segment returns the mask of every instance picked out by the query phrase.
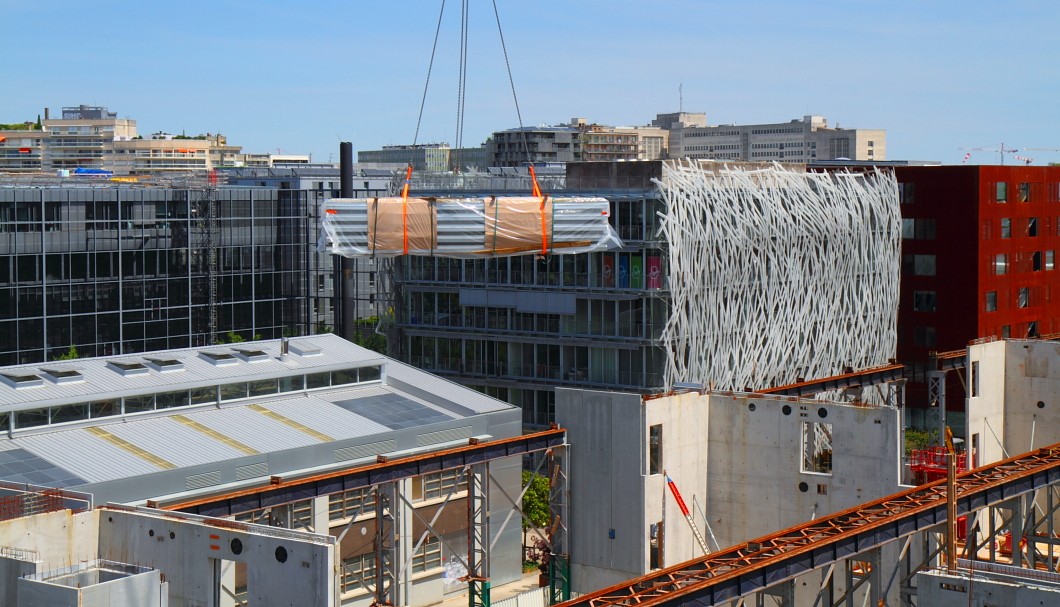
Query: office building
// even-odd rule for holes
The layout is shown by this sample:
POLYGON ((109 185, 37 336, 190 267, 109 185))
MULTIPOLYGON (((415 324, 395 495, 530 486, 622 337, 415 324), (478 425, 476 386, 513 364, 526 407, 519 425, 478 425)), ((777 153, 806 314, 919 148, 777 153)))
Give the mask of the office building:
POLYGON ((139 135, 135 120, 120 117, 105 107, 81 105, 63 108, 61 118, 51 118, 47 108, 39 130, 0 131, 0 172, 30 173, 83 170, 107 171, 119 175, 141 175, 195 171, 204 172, 219 166, 235 164, 240 154, 241 147, 229 145, 223 135, 210 133, 192 136, 167 134, 162 131, 146 137, 139 135))
POLYGON ((810 163, 820 160, 843 159, 866 161, 886 161, 886 134, 885 130, 830 127, 824 117, 811 115, 784 123, 745 125, 713 125, 697 124, 699 114, 660 114, 655 123, 669 125, 669 158, 680 158, 762 162, 810 163))
POLYGON ((403 169, 411 163, 415 172, 445 172, 450 171, 465 172, 469 170, 484 170, 486 166, 486 154, 484 146, 472 148, 451 148, 448 143, 431 143, 427 144, 383 146, 382 150, 363 150, 357 152, 357 162, 403 169))
MULTIPOLYGON (((389 261, 395 321, 389 344, 394 356, 522 407, 526 425, 542 425, 554 420, 554 387, 568 386, 657 394, 677 382, 693 381, 730 389, 761 388, 883 363, 894 355, 900 222, 894 176, 844 177, 852 188, 835 194, 859 221, 841 226, 802 188, 810 174, 754 166, 777 180, 753 186, 776 212, 756 225, 741 221, 729 197, 743 190, 707 164, 682 166, 699 189, 655 185, 675 181, 665 162, 568 163, 564 188, 551 191, 566 196, 603 196, 611 202, 609 219, 625 245, 619 251, 470 259, 406 256, 389 261), (688 191, 715 192, 719 199, 683 199, 688 191), (820 225, 831 225, 828 246, 820 243, 820 225), (721 231, 737 226, 741 238, 724 238, 721 231), (801 217, 789 217, 784 209, 805 209, 801 217), (793 298, 812 304, 807 308, 790 305, 793 298), (846 331, 816 330, 824 326, 844 326, 846 331), (700 245, 717 240, 717 250, 700 245)), ((421 196, 454 196, 454 191, 420 189, 417 181, 412 190, 421 196)), ((839 188, 830 178, 813 184, 821 191, 839 188)), ((458 196, 495 195, 500 192, 460 190, 458 196)))
MULTIPOLYGON (((1056 253, 1060 248, 1060 185, 1060 167, 998 166, 895 167, 901 191, 903 226, 903 262, 899 314, 898 359, 912 367, 915 381, 908 388, 909 403, 920 408, 929 406, 925 373, 932 370, 930 353, 962 349, 973 339, 994 337, 1021 338, 1060 332, 1060 295, 1057 291, 1056 253)), ((946 385, 948 412, 958 420, 964 408, 965 389, 955 376, 946 385)))
POLYGON ((82 356, 107 355, 208 344, 234 335, 246 339, 310 334, 320 327, 335 327, 331 256, 317 252, 318 206, 308 191, 255 188, 210 187, 205 181, 185 185, 108 184, 96 186, 56 178, 46 187, 0 187, 0 365, 52 360, 75 349, 82 356))
POLYGON ((656 160, 666 158, 669 133, 666 129, 657 126, 637 127, 607 126, 588 122, 583 118, 573 118, 569 124, 563 125, 514 128, 493 133, 487 144, 487 154, 491 167, 518 167, 530 163, 545 165, 581 161, 656 160))

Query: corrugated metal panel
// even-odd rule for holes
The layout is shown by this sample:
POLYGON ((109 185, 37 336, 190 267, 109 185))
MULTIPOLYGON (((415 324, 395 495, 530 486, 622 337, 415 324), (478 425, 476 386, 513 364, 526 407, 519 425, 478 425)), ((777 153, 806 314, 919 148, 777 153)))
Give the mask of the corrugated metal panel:
POLYGON ((193 490, 220 484, 221 480, 221 475, 220 471, 212 471, 210 472, 186 476, 186 490, 193 490))
MULTIPOLYGON (((351 391, 343 391, 328 393, 325 400, 316 397, 304 398, 297 398, 261 403, 262 406, 314 430, 332 437, 337 440, 389 433, 390 429, 385 426, 334 405, 330 400, 348 397, 351 391)), ((388 390, 386 394, 392 393, 388 390)))
POLYGON ((78 429, 23 437, 13 439, 18 445, 61 468, 68 470, 91 483, 99 482, 159 472, 160 468, 113 445, 92 435, 85 429, 78 429))
POLYGON ((417 436, 417 446, 425 446, 462 439, 466 439, 472 436, 472 426, 465 426, 463 427, 455 428, 426 433, 421 434, 417 436))
POLYGON ((269 471, 268 461, 266 461, 255 463, 237 467, 235 473, 235 477, 237 481, 266 476, 269 471))
POLYGON ((338 449, 334 452, 335 461, 338 462, 372 456, 396 450, 396 443, 392 440, 387 440, 368 444, 338 449))
POLYGON ((264 453, 316 444, 321 442, 299 431, 244 407, 233 407, 229 408, 214 409, 185 414, 186 416, 212 429, 229 436, 243 444, 264 453))
POLYGON ((512 405, 439 377, 430 374, 405 364, 394 361, 390 361, 387 366, 387 375, 422 389, 427 392, 470 410, 475 413, 482 413, 515 408, 512 405))
POLYGON ((186 467, 240 457, 245 454, 221 442, 199 433, 167 417, 160 417, 125 423, 108 424, 101 427, 109 432, 147 451, 172 463, 178 467, 186 467))

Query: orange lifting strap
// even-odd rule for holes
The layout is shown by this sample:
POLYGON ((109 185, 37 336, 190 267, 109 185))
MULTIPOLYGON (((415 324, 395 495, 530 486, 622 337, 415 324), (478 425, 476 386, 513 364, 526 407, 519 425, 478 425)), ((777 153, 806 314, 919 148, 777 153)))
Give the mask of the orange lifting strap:
POLYGON ((542 242, 542 248, 541 255, 548 255, 548 241, 545 196, 543 196, 536 177, 536 172, 533 164, 529 164, 528 169, 531 180, 532 190, 532 195, 540 199, 541 234, 542 242))
POLYGON ((406 170, 406 175, 404 185, 402 191, 402 217, 403 239, 403 254, 407 255, 409 250, 408 237, 408 221, 407 200, 409 192, 411 178, 413 167, 411 163, 409 163, 406 170))

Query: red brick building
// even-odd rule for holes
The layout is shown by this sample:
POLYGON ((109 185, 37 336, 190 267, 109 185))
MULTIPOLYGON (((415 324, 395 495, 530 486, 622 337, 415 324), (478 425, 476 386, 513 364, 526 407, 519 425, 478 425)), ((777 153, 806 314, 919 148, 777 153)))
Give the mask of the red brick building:
MULTIPOLYGON (((898 322, 898 359, 912 368, 917 376, 923 372, 931 351, 959 350, 978 337, 1026 337, 1060 332, 1060 273, 1055 256, 1060 249, 1060 167, 1000 166, 908 166, 895 169, 901 192, 903 225, 903 262, 898 322)), ((947 385, 947 410, 964 410, 962 383, 955 379, 947 385)), ((926 386, 916 381, 907 390, 909 405, 927 406, 926 386)))

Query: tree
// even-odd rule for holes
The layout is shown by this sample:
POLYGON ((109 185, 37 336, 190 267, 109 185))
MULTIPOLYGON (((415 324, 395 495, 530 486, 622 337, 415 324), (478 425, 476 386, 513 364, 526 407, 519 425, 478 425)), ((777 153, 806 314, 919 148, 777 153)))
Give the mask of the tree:
POLYGON ((54 356, 54 360, 71 360, 80 358, 80 354, 75 346, 71 345, 65 353, 55 357, 54 356))
POLYGON ((524 495, 522 502, 523 513, 527 516, 522 522, 523 531, 527 531, 531 528, 543 528, 549 525, 551 518, 549 503, 549 497, 550 489, 548 479, 541 475, 532 473, 524 470, 522 474, 523 487, 529 484, 529 488, 524 495))
MULTIPOLYGON (((550 524, 551 518, 549 503, 550 488, 548 479, 544 476, 524 470, 522 474, 522 486, 529 486, 522 500, 522 510, 525 517, 522 521, 526 564, 539 567, 546 567, 548 557, 547 544, 541 537, 536 537, 531 545, 527 546, 526 535, 531 528, 544 528, 550 524)), ((541 571, 546 572, 547 568, 541 571)))
POLYGON ((910 456, 912 451, 924 449, 937 445, 938 430, 932 429, 931 431, 908 428, 905 431, 905 440, 904 451, 906 456, 910 456))
POLYGON ((40 114, 38 114, 36 124, 36 130, 40 131, 41 129, 42 131, 42 123, 40 114))

